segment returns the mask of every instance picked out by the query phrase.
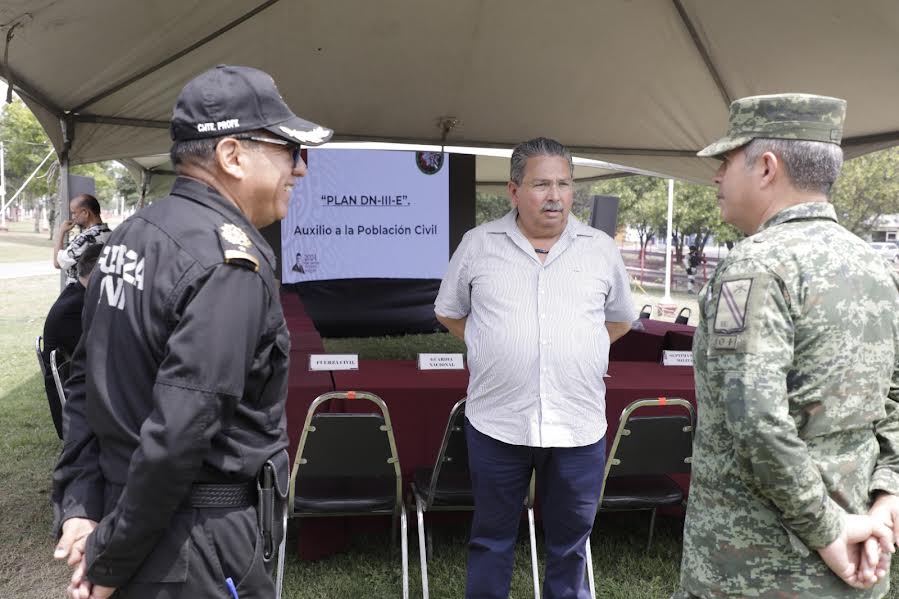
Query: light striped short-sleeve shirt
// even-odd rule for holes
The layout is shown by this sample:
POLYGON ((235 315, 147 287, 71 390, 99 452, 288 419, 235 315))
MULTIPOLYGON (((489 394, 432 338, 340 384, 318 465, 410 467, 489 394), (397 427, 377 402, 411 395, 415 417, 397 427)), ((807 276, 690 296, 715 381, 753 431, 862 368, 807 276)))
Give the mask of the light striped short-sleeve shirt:
POLYGON ((435 303, 436 314, 456 320, 467 316, 465 335, 470 375, 466 415, 476 430, 505 443, 537 447, 575 447, 596 443, 606 432, 604 375, 608 367, 609 339, 604 322, 630 322, 636 317, 626 270, 614 241, 604 233, 583 224, 570 215, 565 229, 542 263, 516 224, 517 209, 502 218, 468 231, 451 259, 435 303))

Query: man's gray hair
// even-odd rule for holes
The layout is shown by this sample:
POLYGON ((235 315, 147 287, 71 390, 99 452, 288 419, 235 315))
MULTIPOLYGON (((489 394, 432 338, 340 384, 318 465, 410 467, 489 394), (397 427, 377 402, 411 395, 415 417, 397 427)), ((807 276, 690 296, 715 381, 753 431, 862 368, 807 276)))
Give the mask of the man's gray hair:
POLYGON ((204 166, 209 166, 215 153, 215 148, 222 137, 213 137, 192 140, 176 141, 173 144, 170 151, 170 157, 173 167, 177 170, 179 167, 190 164, 194 164, 204 166))
POLYGON ((573 161, 570 153, 561 143, 549 138, 539 137, 518 144, 514 149, 511 157, 510 174, 510 180, 518 185, 522 183, 525 169, 529 158, 539 156, 557 156, 565 158, 568 162, 570 171, 573 179, 573 161))
POLYGON ((241 139, 246 136, 263 137, 278 139, 265 130, 254 130, 232 135, 224 135, 215 137, 192 140, 178 141, 174 142, 170 150, 170 158, 176 171, 178 167, 188 164, 211 167, 217 145, 222 139, 229 137, 241 139))
POLYGON ((764 138, 756 138, 744 147, 746 168, 749 168, 766 152, 770 151, 780 159, 786 168, 787 173, 794 186, 801 191, 829 194, 830 190, 840 173, 843 161, 843 153, 841 147, 832 143, 814 141, 764 138))

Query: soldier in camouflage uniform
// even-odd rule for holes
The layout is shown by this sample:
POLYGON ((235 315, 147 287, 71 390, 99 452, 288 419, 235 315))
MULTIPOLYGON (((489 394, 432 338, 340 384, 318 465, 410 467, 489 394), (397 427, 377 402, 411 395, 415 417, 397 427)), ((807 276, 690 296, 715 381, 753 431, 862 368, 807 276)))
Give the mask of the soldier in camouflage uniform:
POLYGON ((841 140, 845 101, 819 96, 787 94, 744 98, 731 104, 729 134, 698 154, 723 158, 715 179, 723 219, 750 235, 732 250, 700 294, 700 320, 693 347, 699 420, 694 443, 693 472, 685 529, 680 589, 673 597, 879 598, 887 593, 889 561, 899 488, 899 328, 896 315, 899 287, 897 274, 861 240, 839 225, 826 196, 842 165, 841 140), (866 560, 860 553, 864 539, 876 554, 866 560), (877 499, 876 518, 865 515, 877 499), (885 558, 877 565, 877 547, 885 558))

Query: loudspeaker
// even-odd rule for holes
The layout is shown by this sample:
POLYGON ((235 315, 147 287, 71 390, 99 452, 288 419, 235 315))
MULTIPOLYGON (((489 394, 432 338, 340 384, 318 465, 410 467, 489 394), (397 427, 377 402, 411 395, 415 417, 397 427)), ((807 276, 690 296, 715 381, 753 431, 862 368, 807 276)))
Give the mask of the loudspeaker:
POLYGON ((619 197, 614 196, 596 195, 592 197, 592 210, 589 225, 604 232, 614 239, 617 227, 617 218, 619 206, 619 197))
MULTIPOLYGON (((86 176, 82 176, 70 174, 69 177, 69 201, 78 195, 85 194, 96 195, 96 190, 95 181, 92 177, 86 176)), ((66 218, 68 218, 68 204, 66 207, 66 218)))

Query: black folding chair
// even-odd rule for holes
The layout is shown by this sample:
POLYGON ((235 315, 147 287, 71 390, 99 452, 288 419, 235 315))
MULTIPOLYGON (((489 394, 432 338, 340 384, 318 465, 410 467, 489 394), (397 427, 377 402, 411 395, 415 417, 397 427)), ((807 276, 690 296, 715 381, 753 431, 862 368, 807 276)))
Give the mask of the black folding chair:
POLYGON ((689 320, 691 313, 691 309, 688 307, 683 307, 679 312, 674 322, 677 324, 687 324, 689 320))
POLYGON ((646 304, 641 308, 641 312, 639 314, 639 319, 647 319, 651 318, 652 310, 652 304, 646 304))
POLYGON ((289 493, 290 515, 296 517, 350 516, 380 514, 391 515, 393 519, 391 531, 395 531, 397 518, 400 522, 403 598, 408 599, 408 558, 406 510, 402 500, 402 479, 400 465, 388 409, 383 400, 370 392, 328 392, 316 398, 308 410, 292 470, 289 493), (380 413, 317 413, 318 408, 332 399, 365 400, 376 405, 380 413))
MULTIPOLYGON (((694 407, 684 398, 660 398, 635 400, 622 411, 618 427, 606 465, 599 506, 601 511, 649 510, 651 514, 647 550, 651 547, 657 508, 662 507, 684 505, 684 492, 668 475, 674 473, 689 473, 691 469, 692 445, 695 417, 694 407), (643 408, 655 408, 673 405, 686 411, 682 414, 643 416, 633 416, 634 411, 643 408)), ((588 576, 591 596, 596 598, 589 539, 587 545, 588 576)))
POLYGON ((61 405, 64 406, 66 402, 66 397, 63 382, 68 377, 69 365, 70 359, 57 349, 53 349, 50 354, 50 362, 51 370, 61 405), (57 355, 61 358, 58 363, 57 355))
MULTIPOLYGON (((467 443, 464 430, 465 418, 465 397, 451 409, 441 446, 433 468, 423 468, 415 471, 411 487, 416 504, 423 599, 429 599, 429 588, 427 568, 427 553, 432 553, 432 535, 424 528, 424 514, 429 511, 470 511, 474 509, 474 499, 471 487, 467 443)), ((535 597, 539 599, 539 586, 534 518, 534 476, 532 475, 527 496, 524 502, 528 515, 535 597)))
POLYGON ((465 398, 455 404, 451 410, 439 452, 433 468, 420 468, 415 471, 411 487, 416 506, 423 599, 429 599, 427 564, 427 553, 432 552, 432 535, 424 527, 424 514, 429 511, 469 511, 475 509, 469 470, 467 444, 464 430, 465 416, 465 398))
POLYGON ((44 363, 42 355, 43 349, 43 341, 41 335, 37 335, 35 341, 35 350, 41 373, 42 377, 46 377, 46 367, 44 363))

